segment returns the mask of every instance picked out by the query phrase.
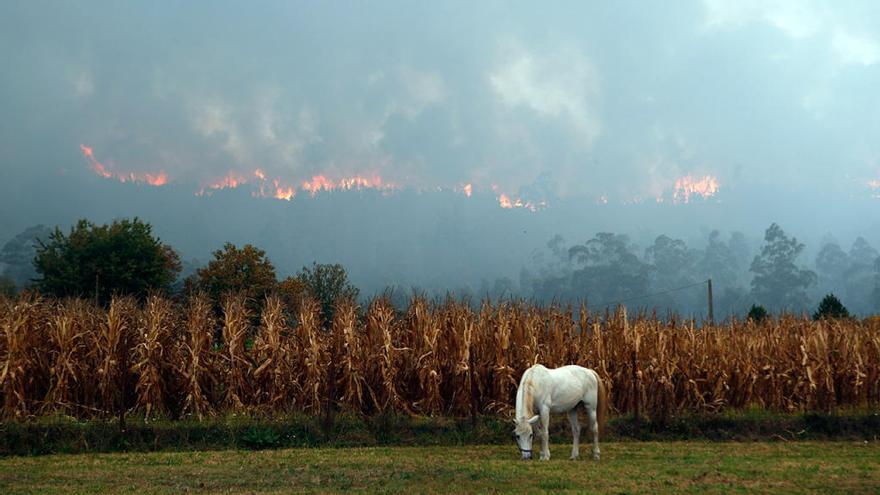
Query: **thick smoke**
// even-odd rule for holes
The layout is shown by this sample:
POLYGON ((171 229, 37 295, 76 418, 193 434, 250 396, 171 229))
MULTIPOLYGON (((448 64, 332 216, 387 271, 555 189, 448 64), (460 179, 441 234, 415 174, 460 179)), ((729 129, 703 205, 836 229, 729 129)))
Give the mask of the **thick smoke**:
POLYGON ((803 256, 812 263, 829 234, 847 251, 859 235, 879 246, 880 119, 880 31, 873 21, 880 13, 874 2, 854 2, 831 9, 816 2, 718 2, 707 0, 648 5, 642 3, 530 5, 450 3, 423 6, 410 3, 297 5, 292 3, 155 5, 112 2, 71 3, 5 2, 0 8, 0 115, 0 240, 7 240, 34 224, 66 225, 83 216, 100 222, 121 216, 142 216, 188 257, 204 258, 224 241, 262 243, 284 271, 315 261, 344 261, 366 286, 394 284, 455 288, 505 277, 518 282, 520 269, 557 234, 579 244, 602 232, 626 233, 642 253, 663 233, 702 249, 713 229, 742 232, 757 245, 766 226, 775 221, 808 245, 803 256), (350 176, 377 177, 400 188, 390 195, 373 190, 309 197, 301 184, 319 176, 335 182, 350 176), (693 194, 687 204, 672 205, 676 184, 684 179, 714 191, 709 199, 693 194), (229 178, 247 178, 247 187, 194 196, 229 178), (511 204, 547 204, 536 212, 499 209, 502 193, 511 204), (96 174, 80 145, 90 147, 110 178, 96 174), (116 180, 164 177, 168 184, 155 188, 116 180), (284 196, 290 203, 254 196, 284 196))

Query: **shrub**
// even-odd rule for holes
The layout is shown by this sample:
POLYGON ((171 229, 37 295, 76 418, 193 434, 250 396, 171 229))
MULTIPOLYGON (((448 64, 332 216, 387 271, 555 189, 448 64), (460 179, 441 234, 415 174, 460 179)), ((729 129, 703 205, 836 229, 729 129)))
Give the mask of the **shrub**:
POLYGON ((241 437, 242 442, 245 447, 256 450, 276 448, 281 445, 281 437, 274 429, 268 426, 256 425, 248 428, 241 437))
POLYGON ((816 311, 812 316, 813 320, 846 318, 850 317, 849 311, 847 309, 835 295, 829 293, 821 301, 816 311))
POLYGON ((753 304, 749 310, 748 314, 748 318, 757 324, 759 324, 763 322, 767 319, 769 315, 766 309, 762 306, 753 304))

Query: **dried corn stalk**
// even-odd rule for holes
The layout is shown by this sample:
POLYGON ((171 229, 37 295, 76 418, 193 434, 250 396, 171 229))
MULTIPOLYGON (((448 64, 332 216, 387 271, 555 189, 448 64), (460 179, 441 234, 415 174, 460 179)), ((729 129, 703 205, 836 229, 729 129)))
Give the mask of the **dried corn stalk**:
POLYGON ((216 361, 212 347, 215 324, 212 305, 205 294, 198 294, 189 300, 189 305, 185 311, 185 330, 182 336, 183 340, 180 344, 182 359, 182 365, 179 369, 184 392, 184 402, 182 406, 182 412, 186 415, 194 415, 200 420, 206 415, 212 415, 214 411, 214 406, 211 401, 211 391, 216 382, 216 361))

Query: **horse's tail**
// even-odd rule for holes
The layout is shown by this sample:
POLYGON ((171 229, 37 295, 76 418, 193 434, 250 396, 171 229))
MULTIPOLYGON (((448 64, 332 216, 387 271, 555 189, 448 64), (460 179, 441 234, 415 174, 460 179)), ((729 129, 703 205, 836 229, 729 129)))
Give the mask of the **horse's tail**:
POLYGON ((597 399, 597 418, 598 428, 600 433, 604 432, 604 426, 607 418, 608 406, 608 398, 606 392, 606 388, 602 379, 601 379, 596 372, 597 384, 598 382, 597 399))

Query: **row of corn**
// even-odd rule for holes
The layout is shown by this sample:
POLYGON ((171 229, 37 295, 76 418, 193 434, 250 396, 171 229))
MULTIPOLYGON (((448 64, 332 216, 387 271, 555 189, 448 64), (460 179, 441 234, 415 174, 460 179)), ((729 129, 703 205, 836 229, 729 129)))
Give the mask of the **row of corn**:
POLYGON ((628 317, 623 307, 613 313, 591 314, 583 308, 532 305, 524 302, 483 303, 478 309, 454 299, 434 303, 415 296, 406 310, 395 309, 386 299, 375 299, 365 307, 340 302, 331 321, 324 322, 319 304, 306 300, 292 313, 278 298, 268 297, 257 316, 243 296, 229 295, 218 305, 198 295, 183 305, 155 295, 142 302, 116 297, 106 309, 82 299, 53 300, 32 296, 0 300, 0 401, 5 418, 60 414, 82 417, 105 417, 134 413, 150 417, 204 417, 223 413, 282 414, 299 411, 316 414, 345 410, 366 414, 389 412, 422 415, 510 414, 521 372, 536 362, 551 367, 574 363, 595 369, 609 385, 613 411, 663 419, 682 413, 703 413, 749 407, 788 412, 876 406, 880 403, 880 323, 873 321, 842 320, 817 322, 788 316, 761 323, 732 321, 713 326, 680 319, 661 320, 650 314, 628 317))

